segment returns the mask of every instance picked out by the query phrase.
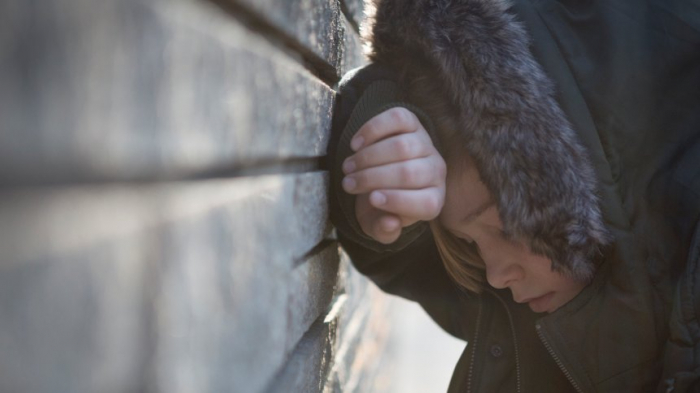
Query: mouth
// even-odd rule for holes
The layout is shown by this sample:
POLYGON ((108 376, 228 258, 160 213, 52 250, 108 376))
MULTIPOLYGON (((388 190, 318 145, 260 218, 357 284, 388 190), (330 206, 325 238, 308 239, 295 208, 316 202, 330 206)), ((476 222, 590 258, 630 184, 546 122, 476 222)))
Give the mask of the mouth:
POLYGON ((551 299, 555 292, 550 292, 538 297, 527 298, 520 300, 516 300, 517 303, 527 303, 531 310, 537 313, 547 312, 549 308, 549 303, 551 299))

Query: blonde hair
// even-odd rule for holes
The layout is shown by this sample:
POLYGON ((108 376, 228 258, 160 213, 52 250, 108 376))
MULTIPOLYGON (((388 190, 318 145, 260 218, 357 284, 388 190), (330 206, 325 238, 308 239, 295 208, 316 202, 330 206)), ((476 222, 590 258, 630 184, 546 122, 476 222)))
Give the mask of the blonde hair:
POLYGON ((443 264, 449 276, 462 288, 475 293, 480 293, 483 288, 485 280, 485 265, 474 243, 469 243, 455 236, 445 229, 437 220, 430 221, 430 227, 443 264))

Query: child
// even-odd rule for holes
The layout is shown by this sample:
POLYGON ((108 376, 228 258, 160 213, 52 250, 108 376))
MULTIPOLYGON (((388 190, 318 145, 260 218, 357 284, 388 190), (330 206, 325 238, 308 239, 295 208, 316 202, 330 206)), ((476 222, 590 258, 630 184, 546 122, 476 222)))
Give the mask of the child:
POLYGON ((372 31, 373 64, 349 74, 341 83, 330 150, 331 158, 332 215, 341 242, 358 269, 385 290, 419 302, 446 331, 469 342, 450 383, 450 392, 584 392, 693 391, 700 388, 700 329, 695 314, 700 298, 692 288, 699 283, 696 224, 700 210, 700 105, 699 24, 679 7, 634 1, 570 3, 520 1, 510 7, 496 0, 385 0, 379 3, 372 31), (680 69, 682 80, 667 80, 680 69))

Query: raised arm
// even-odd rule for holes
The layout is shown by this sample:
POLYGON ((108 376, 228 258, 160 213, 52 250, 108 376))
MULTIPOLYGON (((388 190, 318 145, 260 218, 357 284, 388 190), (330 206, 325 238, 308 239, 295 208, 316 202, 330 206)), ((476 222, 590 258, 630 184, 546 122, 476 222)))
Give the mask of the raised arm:
POLYGON ((352 138, 350 145, 355 153, 344 160, 342 169, 345 176, 341 182, 344 190, 348 193, 356 196, 355 215, 364 233, 380 243, 391 244, 399 238, 402 229, 418 222, 431 220, 439 214, 444 203, 445 191, 445 162, 434 146, 430 137, 418 118, 410 111, 403 107, 393 107, 373 117, 362 126, 352 138))
POLYGON ((465 308, 476 307, 478 295, 468 295, 458 288, 448 276, 442 263, 426 221, 433 219, 439 214, 444 202, 446 169, 444 160, 435 146, 429 132, 431 123, 421 110, 404 101, 400 90, 389 73, 377 65, 371 65, 351 75, 341 82, 339 96, 334 117, 333 134, 329 148, 329 162, 331 174, 331 217, 338 230, 339 240, 360 272, 366 275, 385 291, 416 301, 446 330, 455 336, 466 338, 470 327, 463 325, 465 308), (461 317, 456 314, 456 310, 461 310, 461 317))

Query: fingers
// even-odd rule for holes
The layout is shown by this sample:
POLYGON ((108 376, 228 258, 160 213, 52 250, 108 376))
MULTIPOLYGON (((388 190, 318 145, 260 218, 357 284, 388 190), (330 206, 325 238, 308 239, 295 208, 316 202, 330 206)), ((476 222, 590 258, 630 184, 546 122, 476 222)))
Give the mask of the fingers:
POLYGON ((385 244, 390 244, 397 240, 401 232, 401 220, 397 217, 386 213, 372 206, 369 201, 369 195, 365 194, 357 197, 355 210, 357 220, 364 233, 376 240, 385 244))
POLYGON ((346 175, 341 184, 346 192, 357 195, 355 213, 362 230, 369 236, 382 243, 388 244, 397 240, 401 233, 402 228, 422 220, 430 220, 438 215, 444 203, 446 169, 444 160, 434 146, 431 139, 418 119, 413 113, 403 107, 396 107, 383 112, 366 122, 351 140, 351 147, 356 153, 346 159, 343 165, 343 171, 346 175))
POLYGON ((370 204, 368 194, 362 194, 356 200, 356 209, 357 219, 364 233, 383 244, 388 244, 392 243, 398 239, 401 233, 402 228, 416 222, 416 220, 399 217, 376 208, 370 204))
POLYGON ((350 174, 343 179, 342 184, 345 191, 352 194, 360 194, 369 192, 379 189, 421 189, 438 185, 444 182, 446 170, 444 162, 439 156, 433 155, 428 157, 369 168, 350 174))
POLYGON ((347 174, 375 166, 379 166, 396 162, 425 157, 437 153, 427 132, 423 131, 406 134, 403 134, 390 137, 373 144, 368 145, 346 159, 343 164, 343 172, 347 174))
POLYGON ((390 213, 402 218, 404 226, 409 225, 417 221, 427 221, 436 218, 439 214, 444 204, 445 190, 439 187, 431 187, 426 189, 416 190, 381 190, 373 191, 369 196, 369 201, 372 206, 386 213, 390 213))
POLYGON ((374 222, 372 226, 368 231, 369 235, 379 242, 385 244, 390 244, 397 240, 400 236, 402 227, 400 220, 398 217, 390 215, 384 215, 374 222))
POLYGON ((368 121, 360 128, 351 141, 351 147, 355 152, 363 147, 371 145, 378 141, 394 135, 413 132, 423 128, 417 117, 411 112, 405 108, 401 107, 396 107, 385 111, 374 117, 368 121))

